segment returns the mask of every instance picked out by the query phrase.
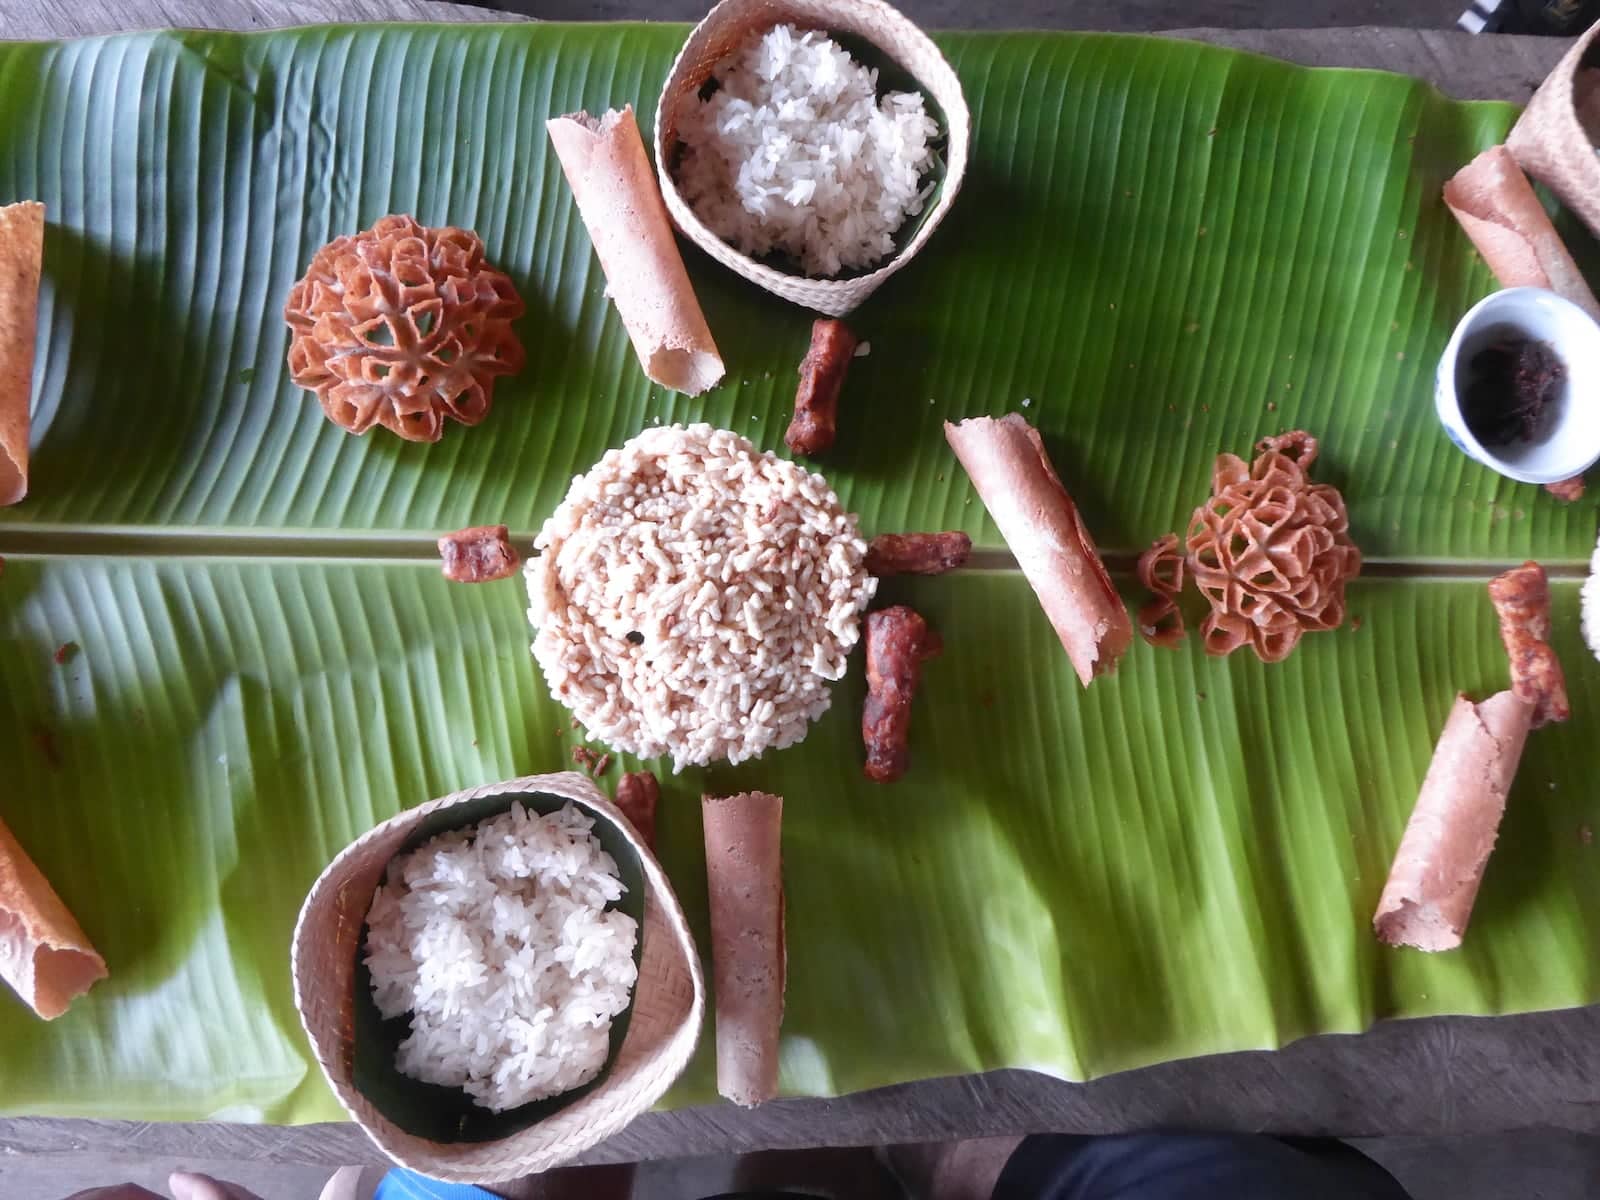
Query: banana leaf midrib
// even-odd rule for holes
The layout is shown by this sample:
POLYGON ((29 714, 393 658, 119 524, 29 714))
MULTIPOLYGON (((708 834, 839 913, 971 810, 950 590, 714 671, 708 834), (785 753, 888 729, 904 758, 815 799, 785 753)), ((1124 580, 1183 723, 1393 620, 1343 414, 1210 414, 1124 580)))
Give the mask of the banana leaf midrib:
MULTIPOLYGON (((436 564, 439 558, 435 535, 395 530, 346 534, 309 530, 245 531, 234 528, 156 529, 118 526, 84 529, 19 524, 0 528, 0 557, 33 560, 84 558, 167 559, 436 564)), ((1519 557, 1454 557, 1422 558, 1366 557, 1363 561, 1364 579, 1447 579, 1488 578, 1525 560, 1519 557)), ((975 543, 970 559, 958 572, 1017 572, 1016 558, 1003 543, 975 543)), ((1545 558, 1539 560, 1552 578, 1583 578, 1589 573, 1589 557, 1545 558)), ((1137 551, 1102 549, 1102 558, 1113 577, 1126 578, 1135 574, 1137 551)), ((510 531, 512 545, 531 548, 535 534, 531 531, 510 531)))

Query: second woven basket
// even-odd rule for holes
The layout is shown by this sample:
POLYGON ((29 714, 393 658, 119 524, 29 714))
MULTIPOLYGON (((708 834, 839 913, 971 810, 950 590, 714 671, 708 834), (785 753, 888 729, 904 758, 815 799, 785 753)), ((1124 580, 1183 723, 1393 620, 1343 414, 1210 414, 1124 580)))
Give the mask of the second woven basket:
POLYGON ((317 1059, 340 1102, 377 1145, 397 1163, 444 1181, 489 1184, 547 1170, 605 1139, 655 1103, 687 1065, 697 1041, 704 1013, 705 989, 699 957, 681 908, 661 867, 621 813, 582 774, 564 773, 520 778, 458 792, 401 813, 368 832, 339 854, 313 885, 300 914, 293 941, 292 968, 296 1004, 317 1059), (481 822, 520 802, 556 807, 570 800, 595 817, 596 833, 637 859, 643 894, 639 972, 620 1045, 598 1079, 566 1096, 552 1098, 532 1122, 483 1140, 455 1140, 436 1134, 431 1137, 403 1128, 391 1096, 362 1090, 356 1040, 364 1034, 357 1012, 358 964, 367 911, 390 860, 418 837, 481 822))

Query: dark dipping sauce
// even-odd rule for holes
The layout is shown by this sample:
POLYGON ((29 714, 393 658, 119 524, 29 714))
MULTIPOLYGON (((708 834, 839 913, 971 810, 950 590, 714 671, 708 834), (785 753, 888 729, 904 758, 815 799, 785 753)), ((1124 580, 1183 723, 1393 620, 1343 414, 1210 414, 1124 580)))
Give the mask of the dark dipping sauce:
POLYGON ((1463 414, 1470 431, 1484 446, 1503 446, 1518 442, 1536 442, 1546 435, 1551 425, 1566 375, 1566 366, 1548 343, 1511 335, 1499 337, 1475 353, 1468 363, 1468 375, 1463 402, 1463 414))

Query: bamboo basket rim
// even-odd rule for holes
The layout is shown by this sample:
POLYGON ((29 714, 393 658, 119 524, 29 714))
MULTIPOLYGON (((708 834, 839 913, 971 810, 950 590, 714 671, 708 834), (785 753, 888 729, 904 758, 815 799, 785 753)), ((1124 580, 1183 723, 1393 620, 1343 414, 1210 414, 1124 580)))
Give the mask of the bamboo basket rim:
POLYGON ((688 1064, 696 1046, 705 1014, 705 985, 700 959, 684 913, 658 860, 621 813, 586 776, 570 771, 521 777, 457 791, 396 814, 361 835, 337 854, 311 887, 296 922, 290 956, 297 1012, 319 1065, 342 1107, 384 1153, 400 1165, 449 1182, 495 1183, 547 1170, 607 1138, 655 1103, 688 1064), (481 797, 540 793, 574 801, 614 826, 638 855, 645 893, 639 976, 630 1000, 630 1020, 624 1043, 597 1086, 560 1109, 503 1138, 483 1142, 443 1143, 412 1135, 394 1124, 354 1085, 351 1066, 354 961, 372 892, 395 852, 418 823, 431 814, 481 797), (355 913, 353 945, 348 919, 355 913))

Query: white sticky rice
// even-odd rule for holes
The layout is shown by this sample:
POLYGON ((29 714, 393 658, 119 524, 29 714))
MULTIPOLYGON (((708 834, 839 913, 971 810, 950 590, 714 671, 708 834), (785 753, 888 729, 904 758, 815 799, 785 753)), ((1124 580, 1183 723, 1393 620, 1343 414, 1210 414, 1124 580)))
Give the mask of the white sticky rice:
POLYGON ((1587 646, 1596 658, 1600 660, 1600 541, 1591 557, 1590 572, 1581 588, 1580 597, 1580 628, 1587 646))
POLYGON ((743 45, 713 71, 719 86, 708 98, 686 103, 677 128, 684 151, 675 176, 682 195, 709 229, 745 254, 758 257, 777 251, 796 259, 807 276, 829 276, 878 263, 894 250, 893 236, 909 216, 918 214, 935 184, 921 182, 933 159, 930 144, 938 132, 919 92, 876 95, 877 72, 861 65, 826 35, 782 24, 743 45))
POLYGON ((571 803, 545 817, 517 803, 506 813, 467 830, 443 834, 391 862, 369 910, 366 955, 376 1006, 385 1018, 410 1014, 412 1033, 398 1046, 396 1069, 420 1081, 465 1089, 481 1106, 498 1112, 570 1090, 594 1078, 607 1058, 611 1021, 627 1007, 638 969, 632 957, 638 928, 632 916, 604 907, 624 894, 614 861, 591 833, 593 819, 571 803))
POLYGON ((555 699, 569 708, 593 737, 643 758, 671 754, 675 769, 725 760, 732 764, 799 741, 830 704, 830 683, 841 678, 877 582, 864 570, 865 543, 823 478, 757 447, 736 433, 699 425, 651 428, 606 455, 573 486, 534 542, 541 555, 528 563, 529 618, 538 631, 532 649, 555 699))

